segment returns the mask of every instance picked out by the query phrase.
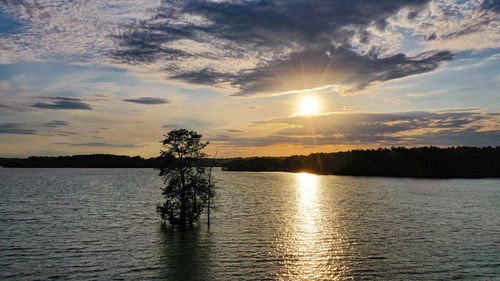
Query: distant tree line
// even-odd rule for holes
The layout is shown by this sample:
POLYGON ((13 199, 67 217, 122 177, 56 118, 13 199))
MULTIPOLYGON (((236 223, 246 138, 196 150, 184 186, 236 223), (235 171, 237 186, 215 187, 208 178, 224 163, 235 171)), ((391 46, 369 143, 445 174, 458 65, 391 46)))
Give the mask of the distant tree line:
POLYGON ((9 167, 43 167, 66 168, 146 168, 150 167, 153 168, 159 166, 159 159, 155 158, 145 159, 139 156, 131 157, 127 156, 103 154, 94 154, 90 155, 85 155, 63 156, 54 157, 40 156, 33 156, 26 158, 0 158, 0 166, 9 167))
POLYGON ((388 149, 353 150, 345 152, 327 153, 316 153, 305 156, 275 157, 262 157, 239 159, 227 162, 222 165, 224 170, 235 171, 274 171, 307 172, 319 174, 328 174, 362 176, 414 177, 423 178, 465 178, 500 177, 500 146, 494 147, 458 147, 440 148, 431 146, 414 148, 395 147, 388 149))
MULTIPOLYGON (((418 177, 437 178, 446 178, 459 177, 463 178, 500 177, 500 146, 494 147, 458 147, 440 148, 431 146, 414 148, 395 147, 387 149, 354 150, 345 152, 327 153, 315 153, 305 156, 272 157, 233 158, 217 159, 217 166, 222 166, 224 170, 235 171, 274 171, 307 172, 319 174, 327 174, 365 176, 418 177)), ((26 158, 0 158, 0 166, 7 167, 43 167, 66 168, 156 168, 160 166, 162 161, 159 157, 146 159, 139 156, 134 157, 104 154, 61 156, 56 157, 34 156, 26 158)), ((199 165, 208 167, 210 158, 201 161, 199 165)))
MULTIPOLYGON (((38 168, 156 168, 160 167, 163 160, 159 157, 157 157, 146 159, 139 156, 132 157, 120 155, 100 154, 93 154, 91 155, 84 155, 62 156, 51 157, 45 156, 31 156, 27 158, 0 158, 0 166, 7 167, 38 168)), ((210 159, 202 159, 199 165, 209 166, 210 159)), ((220 165, 234 159, 218 159, 217 163, 220 165)))

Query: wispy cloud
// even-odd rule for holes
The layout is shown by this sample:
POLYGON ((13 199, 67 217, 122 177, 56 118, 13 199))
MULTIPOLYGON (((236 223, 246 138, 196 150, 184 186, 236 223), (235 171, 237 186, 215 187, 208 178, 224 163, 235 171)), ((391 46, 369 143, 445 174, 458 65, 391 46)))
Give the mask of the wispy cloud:
MULTIPOLYGON (((31 134, 36 134, 40 149, 50 149, 53 142, 65 143, 58 147, 68 151, 103 150, 118 145, 148 143, 167 129, 186 128, 195 130, 238 153, 237 145, 245 146, 250 154, 251 146, 277 145, 280 141, 289 145, 340 144, 394 144, 439 143, 460 144, 459 135, 463 135, 463 143, 494 144, 498 121, 491 112, 498 112, 499 103, 494 99, 500 78, 498 74, 500 42, 499 8, 497 0, 328 1, 324 0, 198 0, 194 1, 166 0, 81 1, 53 0, 2 0, 0 4, 0 110, 3 137, 0 141, 4 150, 22 150, 31 143, 31 134), (325 116, 264 119, 274 116, 293 116, 302 97, 309 94, 317 98, 323 112, 343 110, 345 114, 336 113, 325 116), (396 114, 368 113, 362 111, 428 110, 442 107, 482 107, 486 112, 458 110, 453 112, 423 111, 419 114, 406 112, 396 114), (140 128, 145 134, 134 134, 140 128)), ((153 145, 130 150, 151 154, 157 153, 153 145)), ((256 154, 267 152, 258 148, 256 154)))
POLYGON ((140 146, 133 144, 118 144, 110 143, 96 142, 78 143, 58 142, 59 143, 54 143, 52 144, 58 145, 62 145, 75 146, 80 147, 78 146, 97 147, 104 147, 123 148, 135 148, 140 147, 140 146))
POLYGON ((414 93, 407 93, 406 95, 412 98, 418 98, 425 97, 427 96, 440 94, 445 92, 445 90, 441 89, 437 89, 439 90, 434 90, 426 92, 414 93))
POLYGON ((171 129, 186 128, 200 130, 211 127, 212 125, 210 122, 198 119, 186 117, 182 118, 178 118, 175 120, 171 120, 175 122, 163 125, 162 127, 167 129, 171 129))
POLYGON ((449 51, 423 53, 415 57, 411 57, 401 54, 381 58, 376 55, 362 55, 348 49, 340 48, 333 48, 326 50, 316 50, 296 53, 281 61, 275 61, 248 74, 239 76, 234 83, 240 86, 241 91, 237 95, 252 95, 260 93, 272 94, 285 92, 291 89, 302 89, 315 88, 328 83, 343 85, 343 94, 354 93, 362 90, 373 83, 382 82, 417 74, 425 73, 437 69, 441 62, 451 60, 453 55, 449 51))
POLYGON ((141 97, 139 98, 125 99, 122 101, 133 103, 143 104, 147 105, 151 105, 166 104, 171 102, 167 100, 168 99, 149 97, 141 97))
POLYGON ((400 1, 384 0, 368 2, 359 0, 344 2, 320 0, 304 1, 267 0, 257 1, 125 1, 113 2, 98 0, 90 2, 70 1, 47 1, 7 0, 0 3, 3 12, 21 26, 0 38, 0 45, 3 50, 0 61, 45 61, 53 59, 78 64, 92 64, 163 73, 169 79, 226 90, 238 95, 251 96, 293 92, 335 84, 342 91, 359 92, 368 86, 404 77, 435 71, 442 63, 453 59, 453 50, 496 48, 500 46, 499 13, 497 0, 474 0, 470 1, 450 0, 444 1, 416 0, 400 1), (405 54, 402 41, 415 42, 413 52, 405 54))
POLYGON ((496 48, 500 47, 500 26, 497 24, 500 20, 500 15, 499 2, 495 0, 474 0, 465 2, 445 1, 433 1, 425 12, 421 13, 417 19, 420 24, 412 26, 408 23, 402 25, 413 30, 415 36, 419 36, 425 40, 425 44, 433 48, 444 48, 454 50, 478 50, 486 48, 496 48))
POLYGON ((446 51, 425 53, 412 57, 401 54, 384 57, 374 49, 367 53, 357 53, 350 40, 362 33, 366 42, 371 39, 366 29, 373 27, 383 29, 388 25, 387 19, 402 9, 407 9, 417 12, 424 8, 428 1, 378 1, 372 4, 361 1, 352 1, 347 5, 329 1, 318 0, 299 2, 280 1, 212 2, 207 1, 189 2, 164 2, 151 19, 131 26, 129 30, 118 37, 123 47, 120 51, 114 52, 113 57, 119 61, 129 64, 145 64, 158 63, 167 65, 164 69, 172 79, 179 79, 193 84, 212 85, 237 89, 236 95, 254 95, 288 93, 331 85, 341 85, 345 90, 356 91, 361 90, 370 84, 431 71, 437 68, 441 62, 452 59, 452 54, 446 51), (217 61, 232 62, 230 69, 217 61))
POLYGON ((62 131, 58 130, 54 132, 59 136, 68 136, 75 135, 78 133, 71 131, 62 131))
POLYGON ((56 127, 67 126, 70 124, 66 121, 58 120, 51 120, 53 121, 46 122, 44 125, 44 127, 56 127))
POLYGON ((79 99, 75 98, 63 97, 49 97, 45 99, 47 99, 56 100, 53 102, 48 103, 42 102, 38 102, 32 105, 32 107, 44 109, 67 110, 92 110, 92 107, 88 104, 83 102, 79 99))
POLYGON ((0 134, 16 134, 29 135, 33 135, 37 133, 37 131, 35 130, 26 128, 26 125, 21 123, 4 123, 0 124, 0 134))
POLYGON ((499 114, 465 110, 463 111, 455 110, 449 111, 429 111, 386 113, 369 113, 353 112, 333 113, 324 115, 284 117, 254 122, 254 127, 261 128, 273 132, 265 136, 251 137, 238 137, 214 138, 220 145, 239 146, 267 146, 283 144, 308 145, 325 145, 352 144, 378 146, 407 145, 497 145, 500 141, 500 119, 499 114), (282 128, 277 130, 272 128, 282 128))

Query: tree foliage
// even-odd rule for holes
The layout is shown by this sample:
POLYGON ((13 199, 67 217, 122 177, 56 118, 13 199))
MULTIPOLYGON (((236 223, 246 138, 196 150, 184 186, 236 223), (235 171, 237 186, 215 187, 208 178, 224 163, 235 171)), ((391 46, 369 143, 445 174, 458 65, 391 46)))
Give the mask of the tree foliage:
POLYGON ((161 190, 166 201, 156 209, 161 217, 173 226, 176 225, 182 228, 190 226, 199 219, 200 215, 214 196, 213 187, 208 174, 206 173, 205 168, 200 166, 203 160, 207 155, 202 151, 208 144, 208 142, 202 142, 201 135, 193 131, 189 131, 185 129, 179 129, 168 132, 162 142, 165 150, 161 151, 161 155, 162 163, 159 174, 163 179, 165 185, 161 190))
POLYGON ((354 150, 345 152, 327 153, 314 153, 307 156, 273 157, 260 157, 234 160, 223 164, 223 168, 233 171, 275 171, 308 172, 320 174, 328 174, 362 176, 418 177, 423 178, 451 178, 455 177, 462 178, 500 177, 500 146, 494 147, 462 147, 445 148, 433 147, 424 147, 410 148, 398 147, 363 150, 354 150))
POLYGON ((121 155, 97 154, 93 154, 91 155, 84 155, 62 156, 53 157, 43 156, 31 156, 27 158, 0 158, 0 166, 9 167, 43 167, 66 168, 145 168, 149 167, 151 168, 159 166, 159 159, 155 158, 145 159, 139 156, 132 157, 121 155))

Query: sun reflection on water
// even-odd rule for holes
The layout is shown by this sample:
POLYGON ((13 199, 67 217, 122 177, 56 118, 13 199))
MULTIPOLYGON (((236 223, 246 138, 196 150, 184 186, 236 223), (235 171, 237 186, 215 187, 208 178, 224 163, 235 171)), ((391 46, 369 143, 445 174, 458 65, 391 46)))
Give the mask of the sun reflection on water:
POLYGON ((322 252, 320 243, 318 243, 321 239, 321 231, 319 227, 320 213, 318 202, 318 191, 319 187, 318 180, 318 176, 306 173, 300 173, 296 175, 297 187, 296 196, 297 194, 297 210, 295 219, 293 243, 292 247, 293 251, 294 261, 288 271, 293 275, 302 279, 310 279, 312 280, 316 278, 323 261, 321 254, 322 252))
POLYGON ((289 210, 290 217, 286 226, 287 230, 278 242, 284 255, 278 275, 278 280, 335 280, 348 276, 345 260, 347 254, 344 249, 345 243, 342 231, 342 221, 338 220, 335 202, 335 198, 331 197, 331 191, 327 191, 322 184, 322 176, 306 173, 292 174, 290 190, 294 197, 289 199, 295 207, 289 210))
POLYGON ((318 176, 312 174, 304 173, 298 173, 297 176, 298 189, 299 217, 302 225, 302 229, 308 233, 312 233, 316 232, 316 220, 319 216, 319 213, 317 201, 318 183, 318 176))

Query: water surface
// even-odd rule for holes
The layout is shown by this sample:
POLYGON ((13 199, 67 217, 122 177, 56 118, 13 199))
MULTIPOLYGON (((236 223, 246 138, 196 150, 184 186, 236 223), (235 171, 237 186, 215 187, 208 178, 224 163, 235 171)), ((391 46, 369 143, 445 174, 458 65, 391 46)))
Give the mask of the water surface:
POLYGON ((203 221, 197 228, 187 232, 174 231, 161 225, 155 211, 155 206, 161 199, 161 181, 153 169, 0 169, 0 279, 29 280, 54 278, 88 280, 100 279, 147 280, 320 280, 383 279, 422 280, 491 279, 500 278, 500 179, 420 179, 331 176, 285 173, 216 172, 219 188, 211 228, 207 228, 203 221))

